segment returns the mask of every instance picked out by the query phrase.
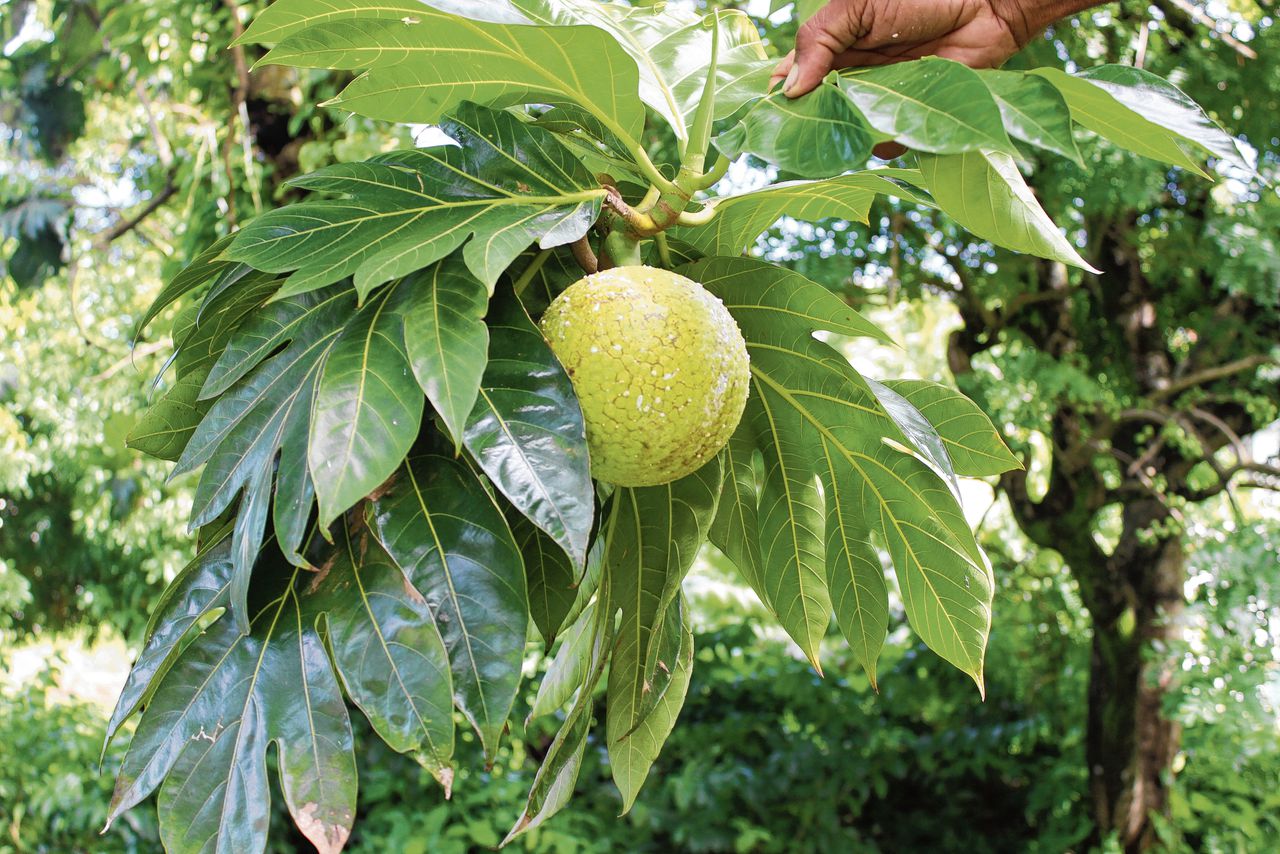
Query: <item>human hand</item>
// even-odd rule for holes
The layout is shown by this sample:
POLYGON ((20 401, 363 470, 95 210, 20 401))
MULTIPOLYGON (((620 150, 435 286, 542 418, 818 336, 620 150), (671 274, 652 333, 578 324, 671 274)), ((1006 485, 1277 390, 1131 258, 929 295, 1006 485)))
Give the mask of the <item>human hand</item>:
POLYGON ((976 68, 997 67, 1024 46, 1041 28, 1065 15, 1095 4, 1089 0, 831 0, 799 29, 795 48, 776 69, 770 86, 785 78, 784 93, 792 98, 813 90, 831 69, 885 64, 928 56, 946 57, 976 68))

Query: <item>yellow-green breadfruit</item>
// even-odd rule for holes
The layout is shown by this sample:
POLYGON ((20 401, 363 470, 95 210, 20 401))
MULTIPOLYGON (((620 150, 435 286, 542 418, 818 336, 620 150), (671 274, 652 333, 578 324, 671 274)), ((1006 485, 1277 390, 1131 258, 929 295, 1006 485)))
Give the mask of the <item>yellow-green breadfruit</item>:
POLYGON ((604 270, 575 282, 552 302, 540 322, 544 335, 571 378, 583 411, 593 475, 600 480, 622 486, 646 486, 671 482, 695 471, 721 451, 740 421, 749 391, 748 353, 741 332, 722 302, 694 281, 666 270, 639 265, 604 270))

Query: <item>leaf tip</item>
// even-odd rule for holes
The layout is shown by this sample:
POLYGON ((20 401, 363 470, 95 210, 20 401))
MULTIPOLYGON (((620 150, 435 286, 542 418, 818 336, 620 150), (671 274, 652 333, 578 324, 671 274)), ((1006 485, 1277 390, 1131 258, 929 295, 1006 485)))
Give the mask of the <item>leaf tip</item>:
POLYGON ((453 781, 455 776, 453 767, 445 766, 438 771, 435 775, 437 780, 443 788, 445 799, 450 801, 451 797, 453 781))
POLYGON ((526 811, 517 822, 517 823, 500 843, 498 848, 503 848, 524 832, 530 823, 530 816, 526 811))

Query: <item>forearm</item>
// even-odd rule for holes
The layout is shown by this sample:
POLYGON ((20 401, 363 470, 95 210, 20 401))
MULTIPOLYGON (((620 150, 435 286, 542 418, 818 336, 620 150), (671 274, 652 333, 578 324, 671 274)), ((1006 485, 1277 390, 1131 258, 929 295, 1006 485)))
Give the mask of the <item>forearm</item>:
POLYGON ((1102 4, 1105 0, 991 0, 993 8, 1006 22, 1019 44, 1027 44, 1040 32, 1053 23, 1063 18, 1102 4))

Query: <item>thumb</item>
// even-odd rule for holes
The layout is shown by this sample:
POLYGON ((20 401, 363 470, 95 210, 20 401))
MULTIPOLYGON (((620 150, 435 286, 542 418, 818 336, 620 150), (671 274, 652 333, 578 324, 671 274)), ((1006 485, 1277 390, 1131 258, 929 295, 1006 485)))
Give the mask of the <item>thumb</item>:
POLYGON ((848 47, 857 35, 849 31, 850 16, 845 3, 833 2, 825 5, 811 18, 800 27, 797 34, 794 61, 789 71, 783 90, 788 97, 797 97, 814 89, 832 68, 836 56, 848 47))
POLYGON ((795 51, 791 50, 779 63, 772 72, 768 85, 768 89, 770 92, 789 75, 791 69, 794 64, 795 56, 795 51))

